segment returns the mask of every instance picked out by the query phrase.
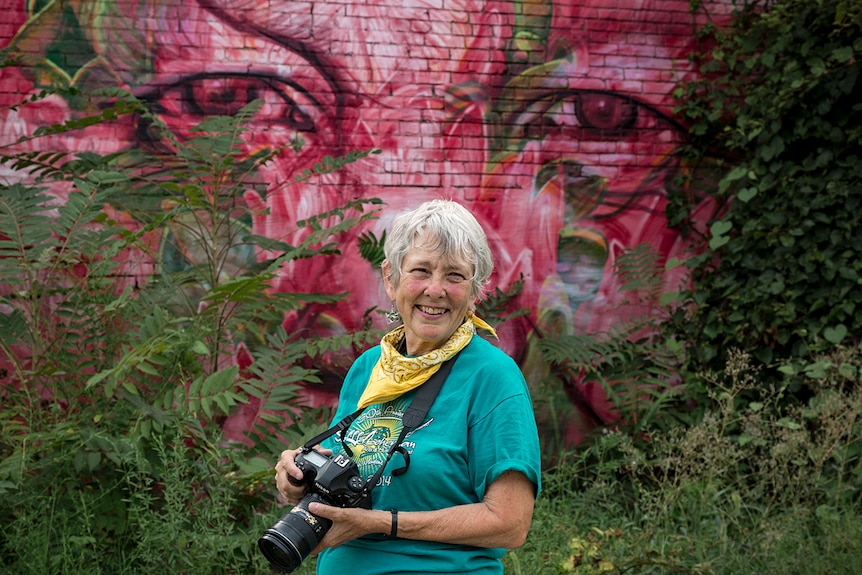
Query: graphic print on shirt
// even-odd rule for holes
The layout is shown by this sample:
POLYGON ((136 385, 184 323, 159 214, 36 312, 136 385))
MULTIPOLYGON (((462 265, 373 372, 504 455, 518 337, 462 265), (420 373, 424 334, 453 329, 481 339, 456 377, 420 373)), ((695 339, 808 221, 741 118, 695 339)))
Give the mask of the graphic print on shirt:
MULTIPOLYGON (((369 480, 386 461, 387 453, 399 436, 403 428, 403 414, 410 402, 401 397, 391 402, 371 405, 353 422, 344 437, 343 443, 353 452, 353 458, 359 469, 360 475, 369 480)), ((392 471, 404 465, 404 458, 400 455, 395 453, 385 473, 381 477, 379 484, 388 485, 391 480, 392 471)), ((406 439, 402 443, 402 447, 409 453, 413 452, 414 443, 406 439)))

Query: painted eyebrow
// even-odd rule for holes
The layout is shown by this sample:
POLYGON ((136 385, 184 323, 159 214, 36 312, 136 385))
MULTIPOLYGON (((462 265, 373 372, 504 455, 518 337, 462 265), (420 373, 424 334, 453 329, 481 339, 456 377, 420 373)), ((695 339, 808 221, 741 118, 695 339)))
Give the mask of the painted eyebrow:
POLYGON ((339 78, 339 68, 326 59, 324 49, 315 49, 309 44, 301 40, 281 34, 273 33, 267 26, 247 21, 231 12, 222 8, 216 0, 197 0, 200 5, 220 20, 243 35, 250 35, 263 38, 292 52, 307 62, 322 76, 335 100, 335 112, 334 119, 341 121, 347 101, 344 101, 353 97, 356 92, 343 85, 344 78, 339 78))

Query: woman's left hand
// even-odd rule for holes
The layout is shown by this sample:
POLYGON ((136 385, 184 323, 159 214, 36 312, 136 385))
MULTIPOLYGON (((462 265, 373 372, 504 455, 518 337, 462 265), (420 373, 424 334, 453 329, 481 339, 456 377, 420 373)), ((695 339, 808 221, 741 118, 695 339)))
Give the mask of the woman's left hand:
POLYGON ((346 542, 372 533, 381 534, 389 534, 391 526, 391 513, 387 511, 356 508, 341 508, 314 502, 309 505, 309 512, 333 521, 332 526, 313 553, 317 553, 326 548, 339 546, 346 542))

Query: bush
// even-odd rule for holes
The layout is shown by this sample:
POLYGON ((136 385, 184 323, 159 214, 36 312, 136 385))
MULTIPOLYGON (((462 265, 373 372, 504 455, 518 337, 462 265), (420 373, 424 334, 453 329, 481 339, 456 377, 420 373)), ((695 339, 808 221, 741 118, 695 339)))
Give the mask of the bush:
POLYGON ((783 387, 766 388, 747 354, 733 351, 723 374, 706 377, 712 385, 711 405, 695 424, 643 431, 639 436, 608 429, 577 453, 572 453, 544 474, 545 489, 537 504, 533 528, 524 548, 510 552, 506 558, 508 568, 531 574, 597 573, 834 574, 857 574, 862 566, 862 519, 858 512, 862 499, 862 348, 842 348, 799 371, 822 391, 804 406, 792 407, 782 401, 783 387), (739 401, 742 397, 757 396, 757 400, 739 401))
MULTIPOLYGON (((332 302, 337 298, 318 294, 269 293, 268 283, 283 261, 335 255, 330 238, 375 215, 363 209, 377 200, 356 201, 302 223, 309 231, 302 245, 292 246, 253 235, 243 222, 242 191, 254 170, 275 152, 265 150, 249 158, 239 149, 244 122, 260 103, 256 101, 234 117, 211 118, 197 127, 195 137, 183 142, 164 132, 173 147, 171 154, 151 155, 133 151, 107 155, 42 152, 9 153, 1 159, 22 174, 22 183, 1 187, 0 201, 0 345, 5 361, 0 388, 0 569, 5 573, 77 572, 150 573, 169 565, 179 573, 261 572, 266 568, 254 545, 258 536, 273 520, 272 460, 283 448, 317 432, 330 419, 327 411, 296 404, 298 385, 317 382, 314 371, 303 367, 301 361, 333 348, 367 341, 369 332, 320 341, 295 341, 279 326, 285 312, 313 302, 332 302), (253 406, 257 417, 242 446, 225 443, 220 423, 240 405, 253 406), (129 252, 163 265, 147 278, 126 266, 129 252), (135 212, 136 225, 120 222, 121 209, 135 212), (158 259, 152 237, 165 238, 154 244, 174 258, 158 259), (60 186, 68 196, 58 206, 52 193, 60 186), (258 261, 259 253, 281 254, 270 260, 258 261)), ((84 129, 124 114, 137 114, 154 129, 165 129, 130 97, 114 94, 101 113, 51 127, 47 133, 84 129)))
MULTIPOLYGON (((858 225, 862 198, 862 117, 860 73, 862 69, 862 5, 858 2, 789 0, 780 2, 752 2, 740 7, 729 27, 707 26, 702 32, 706 50, 699 55, 700 79, 683 84, 676 93, 681 103, 678 109, 692 130, 691 164, 699 171, 722 170, 716 198, 727 207, 711 222, 707 253, 691 261, 695 282, 688 295, 691 305, 676 311, 670 333, 682 334, 690 344, 687 362, 692 373, 721 369, 731 348, 743 349, 764 366, 763 379, 771 384, 783 379, 776 369, 784 360, 805 359, 840 344, 855 345, 862 330, 862 289, 862 226, 858 225)), ((684 220, 686 198, 676 198, 671 208, 675 221, 684 220)), ((804 399, 809 392, 797 379, 789 390, 804 399)))

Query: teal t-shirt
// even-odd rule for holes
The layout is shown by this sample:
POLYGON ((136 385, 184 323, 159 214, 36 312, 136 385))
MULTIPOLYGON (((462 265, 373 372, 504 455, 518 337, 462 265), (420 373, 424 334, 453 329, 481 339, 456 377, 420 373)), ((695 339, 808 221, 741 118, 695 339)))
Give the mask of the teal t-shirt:
MULTIPOLYGON (((427 511, 481 501, 488 486, 506 470, 520 471, 535 484, 537 494, 540 487, 540 458, 537 428, 526 383, 516 363, 502 351, 476 335, 461 352, 423 423, 406 437, 402 445, 410 454, 410 466, 406 473, 397 477, 392 471, 404 465, 404 459, 396 452, 372 493, 373 508, 404 511, 427 511)), ((377 536, 368 536, 322 552, 317 561, 317 575, 473 574, 499 575, 503 572, 500 560, 505 550, 401 539, 390 540, 377 536)), ((401 416, 415 394, 415 390, 393 401, 369 406, 351 425, 344 437, 363 476, 368 479, 373 476, 402 429, 401 416)), ((360 356, 347 374, 334 422, 339 421, 354 411, 381 352, 376 346, 360 356)), ((335 436, 324 444, 343 454, 339 438, 335 436)))

